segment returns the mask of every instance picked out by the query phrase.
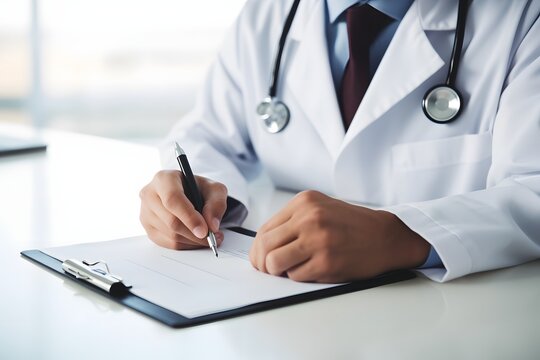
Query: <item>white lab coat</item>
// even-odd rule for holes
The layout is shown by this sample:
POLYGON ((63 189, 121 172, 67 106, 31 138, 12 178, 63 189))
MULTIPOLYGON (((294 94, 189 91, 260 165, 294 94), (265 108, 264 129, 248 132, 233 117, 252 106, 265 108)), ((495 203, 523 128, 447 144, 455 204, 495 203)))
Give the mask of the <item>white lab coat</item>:
POLYGON ((194 110, 173 129, 163 149, 163 160, 167 168, 176 168, 171 141, 176 140, 186 149, 196 173, 227 184, 230 195, 249 207, 246 182, 262 165, 278 187, 295 190, 314 189, 349 201, 379 205, 393 212, 413 230, 430 242, 442 259, 445 268, 424 270, 425 275, 436 281, 445 281, 474 272, 515 265, 540 257, 540 20, 540 0, 473 1, 469 11, 457 85, 464 98, 465 106, 459 120, 443 126, 429 121, 422 112, 421 101, 426 89, 445 81, 456 25, 457 1, 419 0, 413 3, 401 23, 382 60, 348 131, 344 131, 329 64, 325 31, 325 0, 305 0, 301 2, 289 34, 282 61, 278 95, 290 108, 291 120, 287 128, 278 134, 269 134, 256 114, 256 106, 267 94, 278 40, 292 1, 250 0, 245 6, 208 74, 194 110))

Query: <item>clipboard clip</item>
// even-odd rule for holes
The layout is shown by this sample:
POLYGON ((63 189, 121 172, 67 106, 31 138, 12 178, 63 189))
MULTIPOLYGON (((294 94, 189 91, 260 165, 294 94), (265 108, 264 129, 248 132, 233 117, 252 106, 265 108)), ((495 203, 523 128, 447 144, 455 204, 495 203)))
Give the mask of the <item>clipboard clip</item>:
POLYGON ((81 261, 73 259, 69 259, 62 262, 62 267, 65 272, 75 277, 75 278, 83 280, 113 295, 118 295, 126 292, 132 286, 125 286, 121 277, 111 274, 107 263, 103 261, 99 261, 92 263, 85 261, 81 261))

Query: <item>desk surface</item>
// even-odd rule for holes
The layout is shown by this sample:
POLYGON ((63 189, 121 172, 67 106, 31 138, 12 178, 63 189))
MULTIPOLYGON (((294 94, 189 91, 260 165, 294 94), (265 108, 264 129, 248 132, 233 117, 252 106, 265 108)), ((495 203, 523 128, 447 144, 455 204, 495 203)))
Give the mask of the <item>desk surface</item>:
MULTIPOLYGON (((423 278, 369 290, 185 329, 174 330, 108 300, 84 288, 55 276, 18 256, 21 250, 134 236, 144 232, 138 221, 139 189, 148 182, 159 167, 157 152, 149 147, 99 138, 48 131, 45 136, 49 144, 47 152, 0 158, 0 262, 4 273, 0 309, 0 359, 112 358, 117 356, 123 358, 306 359, 392 358, 409 359, 487 359, 540 359, 540 260, 513 268, 474 275, 444 284, 438 284, 423 278)), ((258 196, 246 226, 255 228, 291 196, 262 183, 253 185, 252 192, 258 196)), ((0 127, 7 135, 21 130, 0 127)))

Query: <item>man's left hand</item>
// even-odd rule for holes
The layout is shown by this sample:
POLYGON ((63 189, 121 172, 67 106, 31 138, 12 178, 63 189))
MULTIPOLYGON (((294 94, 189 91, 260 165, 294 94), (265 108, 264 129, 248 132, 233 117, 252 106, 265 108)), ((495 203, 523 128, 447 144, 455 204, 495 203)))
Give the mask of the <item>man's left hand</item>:
POLYGON ((371 209, 337 200, 315 191, 305 191, 297 195, 286 206, 259 229, 250 252, 250 260, 254 267, 261 271, 280 276, 285 275, 296 281, 334 283, 369 278, 385 272, 393 270, 418 267, 424 263, 430 250, 430 244, 410 229, 396 216, 389 212, 371 209))

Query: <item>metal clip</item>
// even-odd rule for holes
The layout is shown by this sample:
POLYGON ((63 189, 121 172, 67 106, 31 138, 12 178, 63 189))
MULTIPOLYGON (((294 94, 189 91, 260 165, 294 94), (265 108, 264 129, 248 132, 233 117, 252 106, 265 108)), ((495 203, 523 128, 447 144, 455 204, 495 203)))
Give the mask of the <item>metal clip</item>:
POLYGON ((122 278, 118 276, 111 274, 111 273, 107 264, 105 261, 99 261, 92 263, 86 262, 88 261, 83 260, 82 263, 90 267, 95 271, 98 272, 103 275, 107 275, 118 280, 118 281, 122 281, 122 278), (100 264, 104 265, 106 271, 101 270, 103 269, 93 268, 94 267, 95 267, 100 264))
POLYGON ((124 284, 121 277, 111 274, 107 263, 103 261, 99 261, 92 263, 85 261, 81 261, 73 259, 68 259, 61 264, 64 271, 74 276, 78 279, 81 279, 98 287, 112 294, 116 294, 120 291, 126 291, 129 287, 124 284), (98 265, 103 265, 105 269, 98 267, 98 265))

